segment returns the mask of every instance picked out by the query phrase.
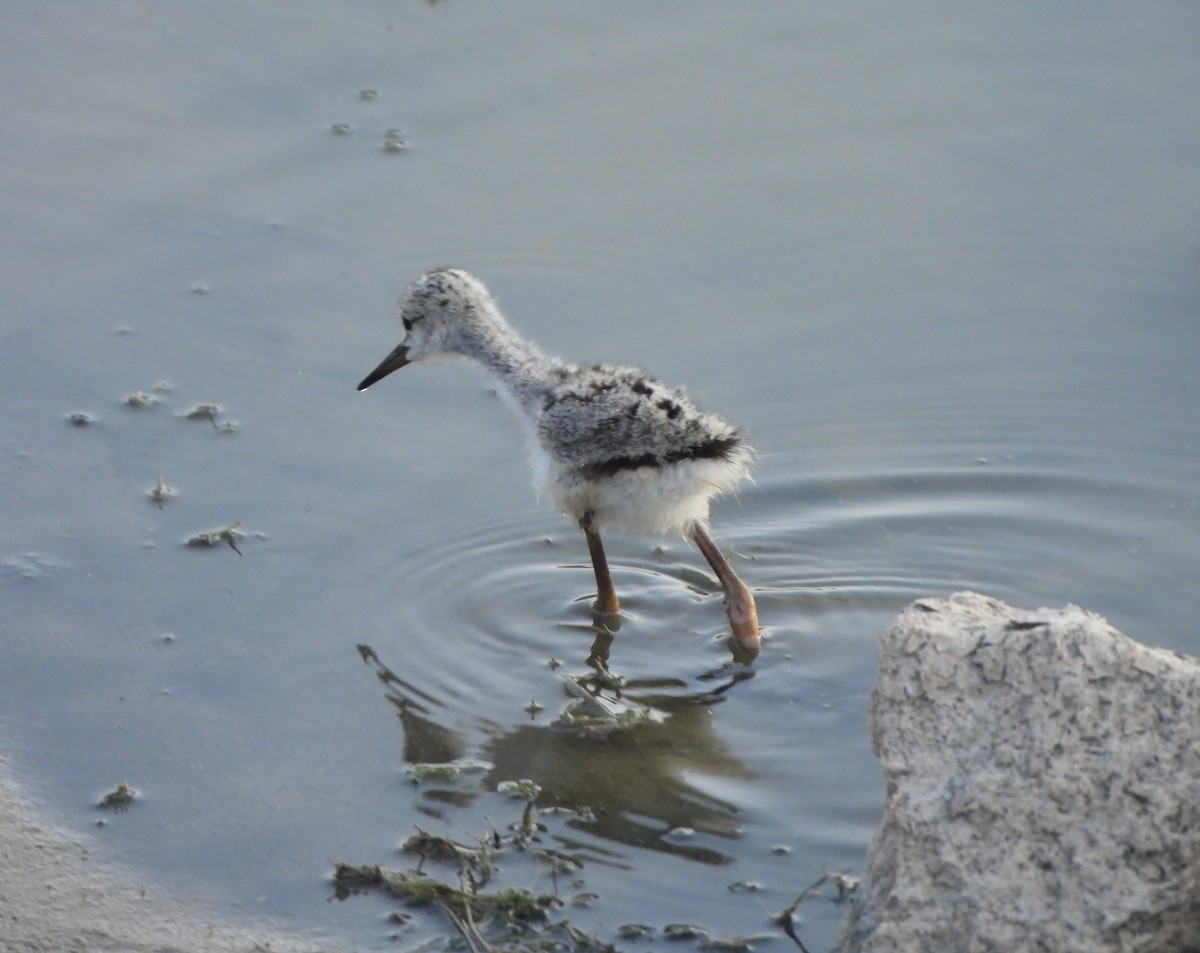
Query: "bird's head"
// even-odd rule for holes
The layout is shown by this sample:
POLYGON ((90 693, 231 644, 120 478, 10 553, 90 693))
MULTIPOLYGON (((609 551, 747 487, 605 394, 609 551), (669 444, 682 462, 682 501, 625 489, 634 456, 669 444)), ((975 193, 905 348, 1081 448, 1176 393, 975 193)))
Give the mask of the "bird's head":
POLYGON ((399 314, 405 333, 403 341, 357 386, 360 391, 407 364, 443 355, 477 356, 478 344, 505 324, 494 299, 481 281, 466 270, 455 268, 439 268, 423 274, 408 288, 399 304, 399 314))

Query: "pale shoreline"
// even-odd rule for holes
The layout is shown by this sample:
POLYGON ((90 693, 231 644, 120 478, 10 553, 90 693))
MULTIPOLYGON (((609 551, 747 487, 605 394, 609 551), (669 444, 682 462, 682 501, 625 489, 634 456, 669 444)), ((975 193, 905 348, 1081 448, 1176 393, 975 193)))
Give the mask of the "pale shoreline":
POLYGON ((0 757, 0 953, 43 953, 47 951, 107 951, 113 953, 159 953, 166 948, 176 953, 245 953, 267 950, 289 953, 329 953, 344 946, 289 934, 276 925, 226 922, 148 885, 126 867, 93 857, 82 837, 46 819, 11 774, 10 766, 0 757))

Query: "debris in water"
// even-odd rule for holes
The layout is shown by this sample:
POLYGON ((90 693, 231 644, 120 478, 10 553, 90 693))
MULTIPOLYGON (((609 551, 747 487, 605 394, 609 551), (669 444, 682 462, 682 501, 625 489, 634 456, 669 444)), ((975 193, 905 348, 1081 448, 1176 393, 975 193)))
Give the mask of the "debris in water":
POLYGON ((209 402, 205 402, 196 405, 182 415, 184 419, 191 420, 208 420, 217 429, 216 417, 222 409, 216 404, 209 402))
POLYGON ((157 477, 154 486, 149 490, 148 495, 151 500, 162 510, 164 503, 175 495, 175 489, 166 485, 161 473, 157 477))
POLYGON ((397 128, 390 128, 384 133, 383 148, 385 152, 398 153, 407 151, 408 144, 402 129, 397 128))
MULTIPOLYGON (((409 907, 442 912, 466 950, 553 950, 562 953, 619 953, 618 947, 576 927, 564 913, 565 907, 602 907, 604 896, 587 889, 583 877, 584 857, 540 846, 547 828, 539 819, 540 812, 528 801, 519 822, 508 825, 504 834, 494 828, 475 842, 466 844, 419 829, 401 848, 420 857, 418 869, 391 869, 376 865, 335 864, 333 876, 334 896, 340 900, 371 890, 389 894, 409 907), (553 893, 494 885, 507 872, 512 877, 517 858, 523 856, 539 862, 553 880, 553 893), (457 873, 438 878, 423 868, 437 864, 457 866, 457 873), (559 877, 568 876, 572 891, 564 897, 559 895, 559 877)), ((616 928, 619 940, 643 944, 658 938, 674 941, 698 940, 698 948, 706 953, 750 953, 778 936, 770 933, 722 938, 700 925, 673 922, 660 928, 632 921, 616 928)), ((393 922, 408 926, 412 915, 403 914, 393 922)), ((783 930, 793 936, 788 924, 783 930)))
POLYGON ((455 761, 440 763, 413 763, 408 766, 408 773, 414 784, 431 783, 455 783, 464 775, 483 775, 493 767, 489 762, 464 759, 455 761))
POLYGON ((153 395, 141 391, 137 391, 128 395, 125 399, 125 404, 130 407, 136 409, 146 409, 155 406, 158 402, 158 398, 153 395))
POLYGON ((824 874, 803 890, 789 906, 771 918, 771 922, 780 927, 788 937, 794 941, 803 953, 807 953, 807 948, 796 934, 794 916, 798 907, 816 896, 822 887, 831 886, 835 889, 834 903, 843 902, 858 889, 858 880, 849 876, 846 871, 832 874, 824 874))
POLYGON ((674 940, 697 939, 704 940, 709 936, 709 932, 703 928, 692 924, 672 923, 663 927, 663 936, 667 939, 674 940))
POLYGON ((530 779, 501 781, 496 788, 497 793, 503 794, 515 799, 528 800, 536 800, 542 790, 540 785, 530 779))
POLYGON ((245 533, 241 531, 241 521, 239 520, 218 529, 209 530, 197 533, 187 539, 186 544, 191 547, 215 547, 222 543, 226 543, 240 555, 243 555, 237 545, 237 541, 245 537, 245 533))

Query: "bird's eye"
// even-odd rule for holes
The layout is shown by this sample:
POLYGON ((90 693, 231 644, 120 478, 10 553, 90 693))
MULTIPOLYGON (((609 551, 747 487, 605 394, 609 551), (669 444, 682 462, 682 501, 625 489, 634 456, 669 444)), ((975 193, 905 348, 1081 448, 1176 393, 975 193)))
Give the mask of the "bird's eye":
POLYGON ((421 320, 421 316, 412 317, 402 316, 402 324, 406 331, 411 331, 414 325, 421 320))

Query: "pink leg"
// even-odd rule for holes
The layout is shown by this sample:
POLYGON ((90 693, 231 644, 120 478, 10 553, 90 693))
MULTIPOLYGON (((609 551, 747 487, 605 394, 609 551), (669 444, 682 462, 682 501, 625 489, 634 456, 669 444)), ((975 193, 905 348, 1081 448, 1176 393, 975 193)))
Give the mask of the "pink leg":
POLYGON ((756 605, 754 598, 748 587, 739 578, 702 525, 696 524, 691 528, 691 536, 717 576, 725 592, 726 608, 734 640, 734 653, 736 661, 748 663, 756 658, 760 650, 760 639, 756 605))
POLYGON ((597 597, 593 607, 596 612, 603 615, 616 616, 619 612, 619 604, 599 533, 594 526, 594 514, 589 510, 580 522, 580 526, 585 535, 594 569, 597 586, 597 597))

